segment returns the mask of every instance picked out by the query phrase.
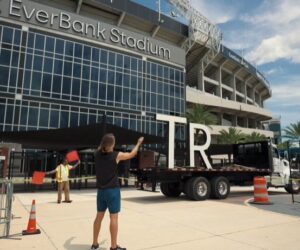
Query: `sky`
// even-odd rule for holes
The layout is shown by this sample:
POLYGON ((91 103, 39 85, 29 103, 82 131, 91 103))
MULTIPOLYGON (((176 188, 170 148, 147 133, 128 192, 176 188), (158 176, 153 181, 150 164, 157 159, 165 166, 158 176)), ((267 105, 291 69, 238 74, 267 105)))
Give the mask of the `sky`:
MULTIPOLYGON (((300 17, 300 0, 190 0, 192 5, 212 22, 218 25, 223 34, 223 44, 234 51, 243 56, 262 73, 263 73, 270 83, 272 91, 272 97, 265 102, 265 108, 271 111, 274 117, 281 117, 281 124, 283 128, 291 124, 300 121, 300 17)), ((153 9, 158 10, 157 0, 132 0, 153 9)), ((161 0, 161 6, 162 12, 168 13, 175 9, 169 6, 166 0, 161 0)), ((185 22, 182 18, 176 18, 180 21, 185 22)))

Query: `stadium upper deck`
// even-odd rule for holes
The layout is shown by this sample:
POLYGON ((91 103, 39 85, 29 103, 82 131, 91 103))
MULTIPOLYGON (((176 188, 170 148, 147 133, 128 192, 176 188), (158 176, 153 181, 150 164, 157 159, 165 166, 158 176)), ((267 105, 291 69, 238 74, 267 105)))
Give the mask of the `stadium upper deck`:
MULTIPOLYGON (((201 71, 201 65, 209 48, 197 43, 186 53, 182 47, 189 35, 188 26, 164 15, 159 21, 157 12, 128 0, 117 1, 105 0, 10 0, 0 3, 1 34, 6 34, 8 27, 14 27, 12 34, 18 34, 19 30, 24 34, 20 42, 20 59, 17 65, 3 56, 0 65, 3 74, 0 80, 2 99, 0 105, 0 112, 4 114, 0 122, 2 130, 15 130, 63 127, 85 124, 97 121, 100 114, 106 113, 112 123, 133 129, 159 135, 162 131, 162 124, 153 121, 153 114, 158 113, 184 115, 187 108, 196 103, 205 104, 218 118, 218 125, 213 127, 213 134, 217 134, 220 129, 237 126, 244 132, 250 132, 256 129, 268 136, 272 136, 272 132, 262 130, 261 122, 272 117, 271 113, 264 108, 264 101, 271 97, 271 89, 263 75, 244 59, 228 48, 222 46, 218 55, 201 71), (104 65, 99 56, 99 63, 86 65, 84 51, 79 62, 83 64, 81 74, 76 75, 76 45, 84 47, 88 45, 95 55, 104 51, 113 56, 114 69, 109 58, 104 65), (55 72, 58 47, 54 54, 46 52, 48 38, 56 41, 55 46, 62 41, 61 62, 66 75, 55 72), (44 66, 42 70, 34 60, 31 70, 24 62, 28 56, 37 57, 44 66), (30 71, 30 81, 36 80, 41 82, 26 87, 26 72, 30 71), (11 70, 18 72, 15 86, 11 86, 11 70), (44 34, 46 44, 39 49, 38 40, 44 34), (129 73, 124 70, 125 60, 131 60, 129 73), (67 46, 73 46, 75 52, 68 58, 67 46), (23 121, 22 111, 26 106, 29 118, 23 121), (35 37, 35 43, 32 50, 29 39, 31 35, 35 37), (52 68, 46 69, 46 62, 55 60, 52 68), (85 66, 90 67, 90 74, 83 71, 85 66), (107 76, 106 81, 99 76, 105 72, 107 76), (69 107, 65 102, 66 98, 73 102, 69 107), (131 81, 137 79, 137 85, 130 85, 131 81), (58 122, 51 122, 52 113, 58 122), (80 91, 73 91, 78 83, 80 91), (12 108, 14 116, 7 114, 12 108), (97 65, 103 67, 97 72, 97 65), (119 57, 124 63, 118 64, 119 57), (115 75, 110 76, 112 69, 115 75), (126 86, 128 78, 130 86, 126 86), (59 91, 54 89, 57 84, 59 91), (74 113, 80 115, 75 118, 74 113), (93 84, 88 87, 89 81, 93 84), (25 76, 21 76, 25 70, 25 76), (70 94, 67 88, 71 88, 70 94)), ((16 51, 2 35, 1 48, 11 58, 16 51)))

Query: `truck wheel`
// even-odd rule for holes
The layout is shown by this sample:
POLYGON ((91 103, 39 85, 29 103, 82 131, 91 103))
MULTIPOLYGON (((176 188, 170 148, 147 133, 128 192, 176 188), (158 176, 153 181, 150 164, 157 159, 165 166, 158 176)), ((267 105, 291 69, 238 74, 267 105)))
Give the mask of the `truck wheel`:
POLYGON ((213 178, 211 181, 211 197, 217 199, 226 199, 230 192, 230 185, 228 179, 222 176, 220 176, 213 178))
POLYGON ((173 183, 161 183, 160 186, 161 192, 167 197, 176 197, 180 196, 181 192, 180 183, 175 182, 173 183))
POLYGON ((196 177, 189 179, 185 184, 185 192, 190 199, 196 200, 198 201, 207 199, 210 195, 211 189, 210 185, 207 179, 203 177, 196 177))
POLYGON ((300 191, 300 184, 298 180, 292 180, 292 183, 287 184, 285 187, 285 189, 288 193, 293 194, 298 194, 300 191))
POLYGON ((192 178, 188 179, 186 182, 185 180, 183 191, 189 198, 189 196, 188 191, 189 193, 189 186, 191 185, 190 182, 194 179, 192 178))

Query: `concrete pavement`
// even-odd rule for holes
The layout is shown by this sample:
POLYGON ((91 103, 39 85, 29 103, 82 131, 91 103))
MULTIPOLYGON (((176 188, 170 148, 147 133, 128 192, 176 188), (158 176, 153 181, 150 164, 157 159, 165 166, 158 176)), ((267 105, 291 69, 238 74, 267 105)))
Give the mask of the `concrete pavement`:
MULTIPOLYGON (((268 206, 255 206, 244 203, 252 196, 252 187, 248 188, 234 188, 230 197, 225 200, 208 200, 200 202, 190 201, 183 195, 176 199, 166 198, 162 194, 135 190, 135 189, 122 189, 122 209, 119 220, 119 243, 131 250, 153 249, 157 250, 178 249, 278 249, 300 249, 300 203, 291 204, 291 197, 280 190, 270 190, 272 194, 270 198, 274 205, 268 206)), ((23 193, 15 194, 13 205, 13 214, 15 218, 12 222, 10 235, 10 239, 0 239, 0 249, 41 249, 50 250, 55 249, 80 250, 89 249, 92 239, 92 225, 96 210, 95 200, 96 196, 96 190, 71 190, 71 198, 75 201, 70 204, 56 204, 56 192, 23 193), (19 233, 27 227, 32 198, 36 200, 37 218, 37 227, 43 232, 39 235, 23 236, 19 233)), ((101 250, 109 249, 110 239, 108 227, 109 219, 106 215, 99 239, 101 250)))

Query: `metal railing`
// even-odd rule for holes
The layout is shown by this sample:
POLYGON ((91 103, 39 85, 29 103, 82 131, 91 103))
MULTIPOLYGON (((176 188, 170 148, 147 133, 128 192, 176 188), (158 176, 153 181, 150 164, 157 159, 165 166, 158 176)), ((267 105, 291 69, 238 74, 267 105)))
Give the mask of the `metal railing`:
POLYGON ((218 26, 214 24, 210 21, 203 15, 191 5, 190 0, 168 0, 169 3, 176 8, 177 11, 185 18, 189 21, 189 36, 187 40, 183 45, 187 53, 194 44, 194 43, 198 43, 209 48, 217 54, 220 51, 222 39, 222 35, 221 31, 218 26))
POLYGON ((5 179, 0 179, 0 230, 0 237, 8 237, 9 235, 11 219, 12 219, 12 212, 11 214, 12 209, 13 189, 13 184, 11 180, 5 179))

